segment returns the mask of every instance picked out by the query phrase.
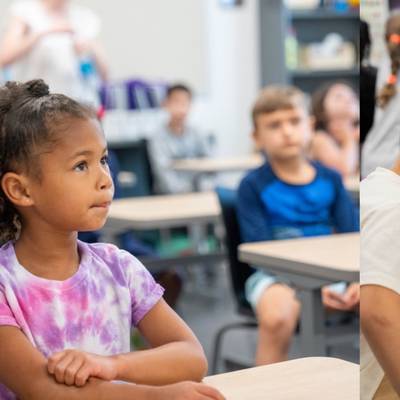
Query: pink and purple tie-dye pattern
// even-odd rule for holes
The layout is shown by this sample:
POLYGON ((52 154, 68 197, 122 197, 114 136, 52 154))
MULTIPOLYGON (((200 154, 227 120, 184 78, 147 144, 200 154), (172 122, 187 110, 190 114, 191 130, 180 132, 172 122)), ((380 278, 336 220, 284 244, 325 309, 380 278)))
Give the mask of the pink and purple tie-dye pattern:
MULTIPOLYGON (((102 355, 125 353, 130 351, 130 331, 162 297, 163 289, 154 280, 150 274, 136 258, 112 245, 106 244, 87 244, 78 241, 81 260, 79 268, 75 275, 64 281, 52 281, 41 278, 32 274, 20 265, 15 254, 13 243, 9 242, 0 248, 0 326, 9 325, 20 328, 31 343, 46 357, 55 352, 70 348, 78 349, 102 355)), ((16 399, 15 395, 0 383, 0 400, 16 399)))

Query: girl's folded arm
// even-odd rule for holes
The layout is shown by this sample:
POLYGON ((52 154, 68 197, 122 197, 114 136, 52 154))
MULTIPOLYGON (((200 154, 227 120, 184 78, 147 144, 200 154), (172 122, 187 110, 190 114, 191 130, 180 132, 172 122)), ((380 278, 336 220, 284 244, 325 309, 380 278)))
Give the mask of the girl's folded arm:
POLYGON ((19 399, 24 400, 101 400, 111 399, 114 400, 122 400, 134 398, 146 400, 151 398, 150 394, 154 389, 149 387, 129 384, 116 384, 95 379, 91 379, 84 387, 80 388, 59 384, 47 373, 47 360, 38 350, 34 348, 22 332, 18 328, 10 326, 0 326, 0 382, 10 389, 19 399))
POLYGON ((144 317, 138 324, 138 328, 153 349, 124 354, 116 356, 117 370, 117 379, 142 384, 163 385, 186 380, 201 381, 207 372, 207 361, 201 345, 193 333, 183 320, 161 299, 144 317))

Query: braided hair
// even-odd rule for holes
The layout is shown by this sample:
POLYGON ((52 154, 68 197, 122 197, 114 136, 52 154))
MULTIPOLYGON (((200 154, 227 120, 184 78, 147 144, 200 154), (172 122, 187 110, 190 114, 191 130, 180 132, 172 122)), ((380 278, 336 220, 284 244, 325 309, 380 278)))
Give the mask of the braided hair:
POLYGON ((62 94, 50 94, 48 85, 42 80, 33 80, 25 83, 9 82, 0 88, 0 244, 17 239, 21 226, 21 219, 18 211, 6 195, 1 184, 4 175, 9 172, 26 173, 38 180, 42 179, 39 163, 40 150, 51 151, 64 130, 60 130, 65 123, 72 119, 79 119, 96 118, 95 112, 90 108, 62 94))
POLYGON ((397 92, 396 86, 398 73, 400 66, 400 12, 398 11, 392 13, 388 20, 387 19, 385 37, 389 54, 391 61, 391 73, 388 78, 387 81, 380 91, 377 98, 378 105, 383 108, 387 105, 390 100, 397 92))

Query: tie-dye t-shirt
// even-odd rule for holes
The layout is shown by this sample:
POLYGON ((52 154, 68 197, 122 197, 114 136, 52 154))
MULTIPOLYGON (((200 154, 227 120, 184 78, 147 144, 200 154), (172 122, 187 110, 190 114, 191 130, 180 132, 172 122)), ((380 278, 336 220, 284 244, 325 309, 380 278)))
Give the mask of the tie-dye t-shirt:
MULTIPOLYGON (((8 325, 20 328, 29 340, 45 357, 62 350, 72 348, 103 355, 109 355, 130 352, 130 331, 132 326, 136 326, 149 310, 159 301, 163 294, 163 288, 155 282, 151 275, 139 261, 129 253, 109 244, 88 244, 78 241, 80 260, 79 270, 71 277, 63 282, 44 279, 32 274, 19 264, 11 241, 0 247, 0 326, 8 325)), ((0 399, 5 400, 17 398, 0 383, 0 399)))

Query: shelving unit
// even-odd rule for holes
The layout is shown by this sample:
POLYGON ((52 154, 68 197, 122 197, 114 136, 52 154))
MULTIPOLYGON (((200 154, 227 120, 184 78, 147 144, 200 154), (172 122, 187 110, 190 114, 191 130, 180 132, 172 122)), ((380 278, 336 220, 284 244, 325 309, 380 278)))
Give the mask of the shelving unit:
POLYGON ((344 12, 337 12, 332 10, 324 9, 322 7, 314 10, 298 11, 296 10, 291 12, 292 19, 297 20, 304 20, 308 21, 313 20, 353 20, 359 18, 359 13, 352 10, 344 12))
POLYGON ((319 79, 321 78, 326 79, 330 79, 335 78, 339 76, 343 79, 353 79, 358 77, 359 73, 359 69, 353 68, 355 69, 345 69, 323 70, 301 70, 301 69, 290 71, 292 79, 319 79))
POLYGON ((337 11, 322 7, 308 10, 289 10, 285 8, 282 1, 276 0, 260 0, 260 33, 262 73, 261 82, 263 86, 275 83, 292 83, 306 92, 311 93, 322 84, 327 82, 341 80, 348 82, 357 90, 359 86, 358 50, 359 46, 359 14, 357 10, 337 11), (285 39, 291 25, 296 34, 298 44, 305 45, 322 41, 327 34, 334 32, 339 33, 347 42, 351 42, 355 49, 357 57, 357 64, 348 69, 336 69, 338 68, 316 70, 299 68, 292 70, 287 68, 285 56, 285 39))
MULTIPOLYGON (((289 22, 293 27, 296 33, 298 42, 304 45, 309 43, 322 41, 325 36, 332 32, 338 33, 347 41, 352 43, 358 56, 359 20, 359 13, 352 10, 340 12, 322 8, 318 9, 305 11, 294 11, 289 13, 289 22)), ((353 65, 352 69, 310 70, 288 71, 289 79, 297 86, 308 92, 312 92, 322 83, 329 81, 344 80, 350 83, 354 88, 358 90, 359 82, 359 72, 357 67, 353 65)))

